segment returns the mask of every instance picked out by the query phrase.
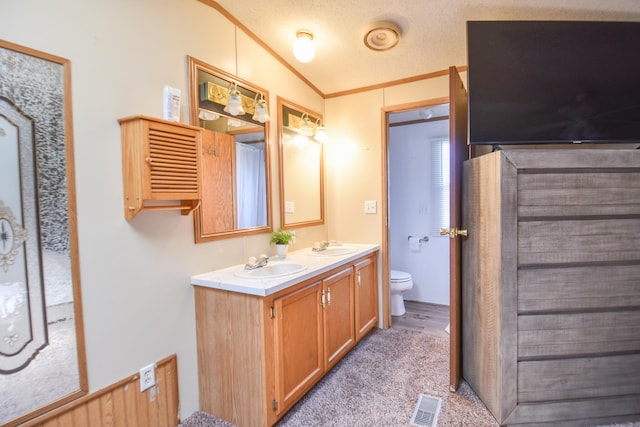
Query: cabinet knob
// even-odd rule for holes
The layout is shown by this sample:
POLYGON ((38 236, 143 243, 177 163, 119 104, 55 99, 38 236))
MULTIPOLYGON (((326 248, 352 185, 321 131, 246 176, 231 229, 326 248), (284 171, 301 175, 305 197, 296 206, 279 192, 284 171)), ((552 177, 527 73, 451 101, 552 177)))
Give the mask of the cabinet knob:
POLYGON ((154 160, 150 157, 146 157, 145 160, 147 163, 152 163, 153 161, 154 160))

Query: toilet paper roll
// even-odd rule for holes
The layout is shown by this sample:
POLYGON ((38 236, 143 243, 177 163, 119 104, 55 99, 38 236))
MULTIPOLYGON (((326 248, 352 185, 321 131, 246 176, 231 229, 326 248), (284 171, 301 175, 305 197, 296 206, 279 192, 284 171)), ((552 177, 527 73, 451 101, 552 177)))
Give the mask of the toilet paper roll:
POLYGON ((420 250, 420 239, 416 237, 409 237, 409 242, 410 250, 414 252, 419 252, 420 250))

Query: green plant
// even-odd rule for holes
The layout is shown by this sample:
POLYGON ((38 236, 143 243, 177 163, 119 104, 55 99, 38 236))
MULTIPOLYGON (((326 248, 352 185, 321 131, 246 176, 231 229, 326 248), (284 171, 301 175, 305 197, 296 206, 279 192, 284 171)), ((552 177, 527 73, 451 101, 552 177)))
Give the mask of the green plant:
POLYGON ((271 234, 270 243, 273 244, 285 244, 287 245, 294 242, 295 238, 294 232, 288 230, 284 230, 281 228, 271 234))

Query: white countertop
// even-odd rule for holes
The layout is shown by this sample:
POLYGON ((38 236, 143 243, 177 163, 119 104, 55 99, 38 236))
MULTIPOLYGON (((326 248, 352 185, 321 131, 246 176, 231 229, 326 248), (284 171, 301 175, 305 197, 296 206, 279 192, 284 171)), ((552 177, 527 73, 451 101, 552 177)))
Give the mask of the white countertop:
POLYGON ((260 296, 267 296, 305 280, 313 277, 374 252, 380 248, 378 244, 353 244, 345 243, 341 246, 357 249, 356 251, 344 255, 324 256, 313 255, 310 247, 290 252, 285 259, 280 259, 276 256, 270 257, 268 265, 273 265, 279 263, 297 263, 306 267, 299 272, 283 276, 271 278, 245 278, 235 275, 244 271, 244 263, 234 266, 197 275, 191 277, 191 284, 194 285, 260 296))

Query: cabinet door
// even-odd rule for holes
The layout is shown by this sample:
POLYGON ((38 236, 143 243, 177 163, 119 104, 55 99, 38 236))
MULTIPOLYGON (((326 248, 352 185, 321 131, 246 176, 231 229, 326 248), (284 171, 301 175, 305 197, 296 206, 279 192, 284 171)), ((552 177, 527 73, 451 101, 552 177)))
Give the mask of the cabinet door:
POLYGON ((203 129, 202 134, 201 166, 202 170, 202 185, 203 195, 201 203, 202 208, 198 214, 201 215, 199 235, 207 235, 236 229, 236 213, 232 206, 236 206, 235 197, 235 152, 236 144, 234 136, 203 129))
POLYGON ((355 264, 356 277, 355 296, 355 311, 356 337, 357 341, 364 337, 371 329, 375 327, 378 321, 378 295, 377 272, 377 265, 375 257, 371 257, 355 264))
POLYGON ((355 344, 354 313, 354 272, 352 266, 323 280, 324 326, 325 330, 324 347, 324 354, 327 371, 350 350, 355 344))
POLYGON ((319 380, 324 373, 323 354, 323 317, 321 301, 322 282, 319 281, 275 300, 274 304, 276 319, 274 335, 275 347, 276 405, 278 415, 291 406, 319 380))

